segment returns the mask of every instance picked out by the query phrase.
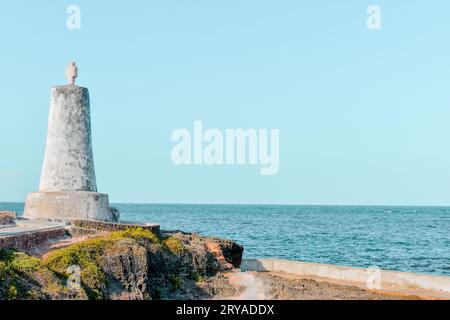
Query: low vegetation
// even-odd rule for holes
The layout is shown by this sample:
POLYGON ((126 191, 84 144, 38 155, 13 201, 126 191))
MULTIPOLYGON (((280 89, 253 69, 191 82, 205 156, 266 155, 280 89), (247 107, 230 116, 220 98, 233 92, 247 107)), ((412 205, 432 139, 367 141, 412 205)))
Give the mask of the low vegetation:
POLYGON ((186 250, 186 248, 181 241, 177 238, 172 236, 173 237, 169 237, 163 240, 163 245, 165 249, 166 249, 173 254, 178 255, 179 255, 183 254, 186 250))
POLYGON ((183 284, 183 281, 181 277, 177 275, 169 275, 169 277, 168 278, 172 286, 172 290, 175 291, 177 291, 182 288, 183 284))
POLYGON ((70 276, 69 267, 76 265, 80 267, 82 286, 89 299, 104 299, 103 292, 108 285, 107 280, 102 264, 105 253, 117 242, 124 239, 131 239, 137 241, 144 240, 154 244, 166 247, 175 252, 182 252, 183 248, 177 242, 172 240, 163 242, 156 234, 138 227, 136 228, 128 228, 123 231, 112 232, 106 235, 87 240, 62 248, 51 251, 41 259, 27 255, 26 253, 7 250, 0 250, 0 299, 21 299, 36 298, 36 293, 24 279, 29 279, 31 283, 37 276, 42 283, 43 294, 41 298, 46 298, 46 293, 65 291, 70 290, 64 285, 70 276))
POLYGON ((89 298, 95 300, 104 298, 102 293, 108 285, 106 276, 103 270, 102 263, 106 252, 111 249, 116 242, 125 239, 131 239, 137 241, 144 240, 149 241, 154 244, 161 245, 161 239, 153 233, 140 227, 128 228, 123 231, 112 232, 107 235, 88 240, 60 249, 51 252, 45 256, 44 261, 45 265, 66 279, 70 276, 67 271, 70 266, 77 265, 81 267, 81 274, 82 284, 86 291, 89 298))
POLYGON ((204 277, 199 274, 196 272, 191 272, 189 276, 190 279, 196 282, 200 282, 204 281, 204 277))
POLYGON ((46 267, 42 260, 25 254, 25 253, 2 249, 0 252, 0 299, 14 300, 15 299, 45 299, 60 294, 67 294, 67 290, 60 285, 58 279, 50 269, 46 267), (32 283, 40 283, 43 288, 40 292, 32 283))

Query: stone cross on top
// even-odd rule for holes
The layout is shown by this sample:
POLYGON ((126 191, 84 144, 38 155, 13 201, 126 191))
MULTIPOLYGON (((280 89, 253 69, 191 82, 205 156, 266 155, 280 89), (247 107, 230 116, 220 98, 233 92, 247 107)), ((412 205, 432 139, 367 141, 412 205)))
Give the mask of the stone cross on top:
POLYGON ((67 67, 66 70, 66 74, 65 74, 69 85, 74 85, 75 83, 75 79, 77 78, 78 74, 78 67, 77 67, 75 62, 70 62, 67 67))

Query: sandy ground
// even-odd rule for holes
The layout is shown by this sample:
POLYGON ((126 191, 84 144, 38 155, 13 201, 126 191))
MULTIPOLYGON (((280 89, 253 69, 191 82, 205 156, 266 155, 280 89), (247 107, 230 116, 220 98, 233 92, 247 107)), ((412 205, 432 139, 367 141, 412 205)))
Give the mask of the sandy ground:
POLYGON ((261 273, 253 272, 232 272, 225 275, 233 286, 243 286, 244 290, 237 296, 232 297, 231 299, 242 300, 391 300, 420 299, 416 296, 389 294, 369 291, 353 286, 349 286, 320 281, 309 279, 304 279, 284 274, 265 272, 261 273))

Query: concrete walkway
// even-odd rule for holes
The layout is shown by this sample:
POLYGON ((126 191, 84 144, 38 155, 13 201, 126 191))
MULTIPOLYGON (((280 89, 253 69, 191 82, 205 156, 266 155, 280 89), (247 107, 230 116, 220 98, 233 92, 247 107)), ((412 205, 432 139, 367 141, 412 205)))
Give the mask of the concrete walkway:
POLYGON ((64 228, 67 226, 67 222, 59 222, 44 220, 36 220, 16 219, 16 225, 10 225, 0 226, 0 238, 3 237, 13 236, 28 233, 64 228))

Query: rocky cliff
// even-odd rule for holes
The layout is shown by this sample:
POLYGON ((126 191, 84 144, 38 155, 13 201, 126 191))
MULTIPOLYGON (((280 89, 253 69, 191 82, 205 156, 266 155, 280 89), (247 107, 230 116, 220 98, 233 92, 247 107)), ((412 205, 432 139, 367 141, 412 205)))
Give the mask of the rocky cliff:
POLYGON ((13 251, 4 249, 0 250, 0 299, 158 299, 191 299, 212 298, 216 296, 231 296, 237 294, 236 288, 229 284, 223 272, 239 267, 244 247, 232 241, 205 237, 195 234, 179 232, 162 232, 158 234, 139 227, 131 227, 120 231, 107 232, 103 231, 95 234, 73 237, 54 243, 47 250, 24 252, 13 251))

